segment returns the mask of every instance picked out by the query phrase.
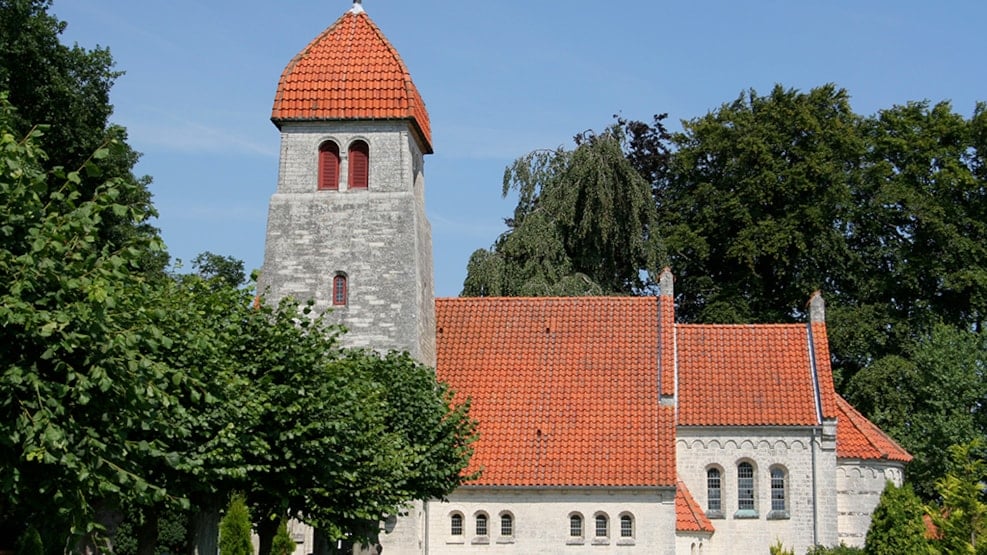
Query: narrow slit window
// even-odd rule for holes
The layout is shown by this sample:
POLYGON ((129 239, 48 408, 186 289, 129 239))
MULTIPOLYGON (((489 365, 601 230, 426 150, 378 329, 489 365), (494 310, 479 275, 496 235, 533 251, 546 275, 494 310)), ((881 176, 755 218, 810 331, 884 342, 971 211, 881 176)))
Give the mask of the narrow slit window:
POLYGON ((348 166, 349 172, 348 187, 351 189, 364 189, 368 188, 369 178, 369 145, 363 141, 355 141, 350 145, 348 155, 348 166))
POLYGON ((478 514, 475 518, 475 528, 477 536, 488 536, 488 520, 487 515, 483 514, 478 514))
POLYGON ((450 522, 450 528, 451 535, 456 536, 463 536, 463 519, 462 515, 458 514, 452 514, 450 522))
POLYGON ((719 468, 711 468, 707 470, 707 511, 722 511, 722 506, 721 474, 719 468))
POLYGON ((332 304, 335 306, 343 306, 347 304, 348 285, 346 276, 342 275, 336 275, 333 280, 332 299, 332 304))
POLYGON ((738 465, 738 510, 755 510, 754 493, 754 477, 753 466, 749 463, 743 462, 738 465))
POLYGON ((771 511, 786 511, 785 483, 785 472, 780 468, 773 468, 771 471, 771 511))
POLYGON ((620 536, 623 538, 633 538, 634 534, 633 522, 633 518, 629 515, 624 514, 620 518, 620 536))

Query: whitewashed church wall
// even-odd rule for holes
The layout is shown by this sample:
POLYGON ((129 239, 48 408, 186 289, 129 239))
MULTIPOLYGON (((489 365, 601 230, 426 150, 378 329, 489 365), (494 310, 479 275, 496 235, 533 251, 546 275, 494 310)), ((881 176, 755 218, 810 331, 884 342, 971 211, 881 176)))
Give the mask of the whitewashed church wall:
POLYGON ((887 480, 900 487, 904 479, 903 464, 887 461, 865 461, 853 459, 839 459, 836 473, 839 531, 839 540, 849 546, 863 547, 874 509, 878 503, 887 480))
POLYGON ((447 502, 430 501, 427 512, 427 552, 431 555, 492 554, 564 554, 575 553, 672 555, 676 553, 674 489, 514 489, 461 488, 452 494, 447 502), (606 515, 608 522, 608 536, 600 538, 595 536, 595 519, 598 514, 606 515), (576 537, 570 536, 570 519, 573 514, 581 514, 583 521, 583 535, 576 537), (504 512, 512 516, 514 527, 513 536, 500 535, 501 517, 504 512), (631 515, 633 524, 633 537, 622 537, 620 517, 624 515, 631 515), (488 535, 476 535, 476 515, 483 513, 488 517, 488 535), (463 516, 463 535, 452 535, 451 524, 454 513, 463 516))
POLYGON ((679 476, 686 484, 698 504, 705 510, 709 508, 706 470, 719 467, 721 475, 721 510, 717 512, 706 511, 716 531, 703 547, 706 554, 737 554, 769 551, 769 546, 781 540, 785 547, 803 553, 815 544, 832 545, 837 543, 836 516, 835 445, 820 444, 819 431, 808 428, 739 428, 679 427, 677 437, 677 465, 679 476), (751 463, 754 473, 754 512, 740 510, 738 490, 738 465, 743 462, 751 463), (772 510, 771 469, 778 467, 785 472, 785 510, 772 510))

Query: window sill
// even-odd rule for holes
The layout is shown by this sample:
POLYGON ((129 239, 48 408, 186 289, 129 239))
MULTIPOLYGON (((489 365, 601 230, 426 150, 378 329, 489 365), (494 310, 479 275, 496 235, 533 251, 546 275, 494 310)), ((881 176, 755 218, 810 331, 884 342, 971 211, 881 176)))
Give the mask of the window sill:
POLYGON ((515 543, 515 541, 514 537, 501 537, 496 540, 497 545, 498 544, 511 544, 515 543))
POLYGON ((719 510, 710 510, 705 513, 708 519, 724 519, 725 517, 723 511, 719 510))
POLYGON ((617 540, 617 545, 620 546, 631 546, 635 545, 635 540, 632 538, 622 538, 617 540))
POLYGON ((786 520, 790 519, 790 513, 786 510, 771 510, 767 515, 767 520, 786 520))
POLYGON ((481 536, 477 537, 474 537, 471 541, 472 544, 477 545, 485 545, 490 543, 489 537, 481 536))
POLYGON ((463 545, 466 543, 464 538, 453 538, 448 540, 447 539, 446 543, 452 545, 463 545))
POLYGON ((750 509, 745 509, 743 510, 739 510, 734 513, 734 519, 758 519, 759 516, 756 510, 750 509))
POLYGON ((582 538, 570 538, 566 540, 566 545, 584 545, 586 541, 582 538))
POLYGON ((608 538, 594 538, 592 541, 592 545, 609 545, 610 543, 610 539, 608 538))

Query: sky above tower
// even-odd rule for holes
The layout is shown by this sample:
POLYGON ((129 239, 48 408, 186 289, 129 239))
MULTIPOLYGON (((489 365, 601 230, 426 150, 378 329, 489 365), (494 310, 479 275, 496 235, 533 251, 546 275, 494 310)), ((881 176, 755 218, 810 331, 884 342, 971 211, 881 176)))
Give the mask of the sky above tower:
MULTIPOLYGON (((678 121, 701 116, 751 88, 765 94, 776 84, 804 90, 830 82, 848 90, 855 112, 866 115, 912 100, 951 101, 955 111, 969 117, 978 99, 987 101, 987 44, 982 39, 987 4, 979 0, 958 0, 942 5, 916 0, 893 0, 811 2, 703 0, 670 3, 639 0, 618 2, 504 0, 481 2, 366 0, 362 6, 400 53, 429 109, 435 154, 426 158, 426 205, 432 225, 437 296, 458 295, 470 253, 491 245, 503 230, 514 201, 500 197, 504 167, 529 150, 569 145, 574 133, 609 126, 615 114, 648 121, 654 113, 669 113, 670 128, 679 129, 678 121)), ((278 77, 290 59, 353 4, 347 0, 229 0, 148 2, 128 0, 56 0, 52 11, 69 24, 63 39, 86 47, 109 46, 122 75, 112 91, 113 121, 128 128, 132 146, 144 154, 137 172, 150 175, 160 229, 173 257, 188 261, 204 250, 243 259, 248 270, 262 264, 268 199, 276 187, 280 136, 269 120, 278 77)))

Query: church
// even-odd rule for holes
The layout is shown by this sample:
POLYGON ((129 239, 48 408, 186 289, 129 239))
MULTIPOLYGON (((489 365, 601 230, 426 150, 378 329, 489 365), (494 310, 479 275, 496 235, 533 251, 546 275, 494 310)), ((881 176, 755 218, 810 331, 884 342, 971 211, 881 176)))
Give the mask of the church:
MULTIPOLYGON (((808 323, 757 325, 705 325, 676 323, 673 270, 663 271, 657 297, 505 298, 434 298, 431 233, 425 210, 425 155, 434 152, 427 108, 402 59, 358 1, 287 64, 278 84, 271 117, 281 134, 279 179, 270 201, 264 261, 259 285, 270 300, 288 296, 310 300, 348 328, 346 346, 406 351, 435 370, 463 400, 468 398, 480 432, 469 471, 481 473, 443 500, 415 502, 403 516, 385 524, 380 540, 386 554, 550 554, 587 553, 694 554, 765 553, 778 542, 800 554, 815 545, 863 545, 871 514, 887 481, 901 485, 910 455, 834 391, 823 298, 818 292, 810 298, 808 323)), ((311 531, 296 528, 299 554, 313 551, 311 531)))

